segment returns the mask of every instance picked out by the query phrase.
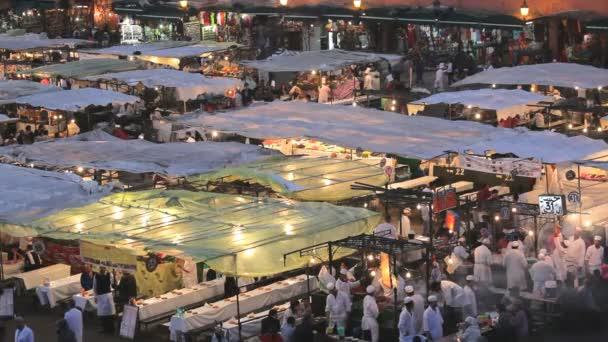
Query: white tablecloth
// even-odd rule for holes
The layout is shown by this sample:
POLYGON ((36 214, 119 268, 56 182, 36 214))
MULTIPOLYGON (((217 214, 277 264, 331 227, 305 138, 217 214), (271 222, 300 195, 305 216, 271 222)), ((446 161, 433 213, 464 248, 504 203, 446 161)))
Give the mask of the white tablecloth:
MULTIPOLYGON (((241 315, 246 314, 277 303, 283 302, 302 295, 307 292, 306 274, 292 278, 244 293, 239 296, 240 308, 241 315)), ((171 337, 173 341, 177 331, 186 332, 200 328, 214 325, 217 322, 226 321, 237 316, 236 296, 231 298, 198 308, 184 313, 184 317, 173 316, 170 323, 171 337)), ((315 277, 310 277, 310 289, 312 291, 318 288, 318 283, 315 277)))
POLYGON ((95 302, 93 292, 94 291, 90 290, 84 293, 84 295, 81 293, 76 294, 72 297, 74 301, 76 307, 83 311, 85 310, 89 310, 94 311, 97 309, 97 305, 95 302))
POLYGON ((50 266, 44 267, 39 269, 27 272, 12 275, 12 278, 17 278, 22 280, 26 290, 32 289, 41 284, 47 279, 50 281, 53 281, 68 277, 70 276, 70 271, 71 267, 69 265, 61 264, 58 264, 50 266))
POLYGON ((50 282, 49 286, 39 285, 36 288, 36 293, 42 305, 48 304, 52 308, 56 306, 57 302, 73 296, 81 291, 80 278, 81 274, 77 274, 72 276, 50 282))
MULTIPOLYGON (((260 335, 261 331, 261 320, 268 316, 269 310, 261 312, 241 318, 241 337, 244 339, 260 335)), ((222 324, 225 331, 225 335, 228 341, 239 341, 238 321, 236 319, 232 319, 222 324)), ((278 319, 282 320, 284 312, 289 307, 289 303, 285 303, 276 307, 278 311, 278 319)))
POLYGON ((223 296, 224 292, 224 286, 225 278, 221 278, 199 284, 191 288, 185 288, 167 293, 158 297, 160 298, 155 297, 147 299, 137 305, 139 309, 139 320, 145 320, 149 318, 173 312, 178 308, 202 302, 218 296, 223 296))
POLYGON ((24 264, 23 260, 20 260, 15 263, 3 263, 3 269, 4 279, 8 279, 12 277, 13 275, 17 274, 22 273, 23 268, 24 264))

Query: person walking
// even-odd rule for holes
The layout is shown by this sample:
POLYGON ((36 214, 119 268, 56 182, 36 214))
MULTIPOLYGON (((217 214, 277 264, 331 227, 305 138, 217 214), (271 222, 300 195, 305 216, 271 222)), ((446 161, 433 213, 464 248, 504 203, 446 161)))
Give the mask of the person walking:
POLYGON ((57 322, 57 342, 77 342, 76 337, 74 333, 69 327, 67 321, 64 319, 62 319, 57 322))
POLYGON ((31 328, 27 326, 23 317, 17 316, 15 319, 16 328, 14 342, 35 342, 34 333, 31 328))
POLYGON ((71 308, 64 314, 64 318, 69 328, 74 334, 77 342, 83 342, 83 319, 82 312, 76 307, 73 301, 71 308))

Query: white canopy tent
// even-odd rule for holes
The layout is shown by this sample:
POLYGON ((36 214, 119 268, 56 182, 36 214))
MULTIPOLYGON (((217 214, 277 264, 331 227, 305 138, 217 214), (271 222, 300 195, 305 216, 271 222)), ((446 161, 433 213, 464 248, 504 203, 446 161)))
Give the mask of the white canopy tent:
POLYGON ((81 53, 97 55, 116 56, 130 56, 137 52, 144 54, 149 53, 152 51, 186 46, 195 44, 193 42, 183 41, 161 41, 157 42, 154 42, 131 45, 117 45, 101 49, 81 50, 81 53))
POLYGON ((534 84, 547 86, 551 85, 559 87, 591 89, 608 86, 608 70, 591 66, 572 63, 547 63, 545 64, 523 65, 512 67, 505 67, 487 70, 471 76, 457 82, 452 85, 454 87, 477 84, 521 85, 525 85, 534 84))
POLYGON ((58 87, 50 85, 44 85, 37 82, 22 80, 0 80, 0 104, 7 104, 14 103, 17 98, 30 95, 39 94, 50 92, 62 91, 62 89, 58 87))
POLYGON ((401 59, 403 56, 349 51, 337 49, 332 50, 309 51, 303 52, 289 52, 279 55, 271 56, 264 60, 252 60, 240 61, 244 66, 256 69, 262 72, 301 72, 314 70, 327 71, 334 71, 353 64, 370 63, 385 59, 391 64, 401 59))
POLYGON ((226 90, 236 87, 239 83, 239 80, 234 78, 212 77, 170 69, 147 69, 145 70, 139 70, 83 77, 82 79, 91 81, 106 80, 114 80, 125 83, 131 86, 135 86, 140 82, 145 86, 150 88, 159 86, 176 88, 177 96, 179 100, 184 101, 191 99, 195 99, 198 95, 207 93, 214 94, 224 94, 226 90))
POLYGON ((175 119, 181 124, 192 127, 202 127, 227 132, 234 132, 244 136, 261 139, 307 137, 349 148, 360 147, 371 151, 390 153, 427 159, 443 154, 448 150, 460 152, 471 150, 480 154, 490 149, 500 153, 513 153, 521 157, 534 157, 547 162, 555 162, 575 160, 590 154, 608 149, 606 142, 581 136, 569 137, 562 134, 547 131, 533 132, 523 128, 515 129, 498 128, 474 122, 462 121, 451 121, 429 117, 417 116, 406 116, 394 113, 359 107, 343 106, 335 106, 295 101, 285 102, 276 101, 269 104, 258 104, 239 110, 213 115, 194 113, 175 119))
POLYGON ((155 50, 144 53, 136 58, 156 64, 166 65, 176 69, 180 69, 180 63, 181 59, 189 57, 202 57, 217 52, 224 51, 235 45, 238 46, 238 44, 229 42, 223 42, 225 43, 217 42, 200 44, 163 49, 155 50))
POLYGON ((12 118, 4 114, 0 114, 0 124, 5 124, 15 122, 19 121, 18 120, 18 118, 12 118))
POLYGON ((459 104, 484 109, 495 110, 497 114, 497 120, 504 119, 510 116, 513 117, 518 114, 522 114, 532 109, 527 105, 532 105, 537 104, 542 101, 553 102, 553 97, 541 95, 521 90, 493 89, 482 89, 478 90, 470 90, 450 92, 443 92, 415 101, 408 104, 408 113, 413 114, 423 110, 426 105, 443 103, 448 104, 459 104))
POLYGON ((82 206, 96 201, 110 192, 110 187, 101 187, 95 182, 82 180, 78 175, 47 171, 4 164, 0 164, 0 188, 2 188, 2 196, 0 196, 0 221, 11 222, 27 222, 67 208, 82 206))
POLYGON ((85 108, 91 105, 102 106, 113 104, 122 105, 126 103, 134 103, 140 100, 138 97, 124 94, 118 92, 93 88, 81 88, 57 92, 37 94, 28 96, 20 97, 14 101, 18 104, 23 104, 35 107, 39 107, 54 110, 60 110, 74 112, 85 108))
POLYGON ((25 50, 39 48, 60 48, 66 46, 73 48, 77 46, 93 44, 87 40, 75 39, 67 39, 63 38, 57 39, 50 39, 41 34, 28 33, 23 35, 12 35, 4 34, 0 35, 0 49, 15 51, 25 50))
POLYGON ((256 146, 237 143, 204 142, 192 143, 174 143, 158 144, 142 140, 122 140, 101 131, 94 131, 69 138, 53 140, 29 145, 12 145, 0 148, 0 155, 11 161, 16 161, 21 163, 63 168, 80 167, 136 173, 155 173, 170 176, 183 176, 202 173, 230 166, 234 166, 264 158, 276 152, 256 146))

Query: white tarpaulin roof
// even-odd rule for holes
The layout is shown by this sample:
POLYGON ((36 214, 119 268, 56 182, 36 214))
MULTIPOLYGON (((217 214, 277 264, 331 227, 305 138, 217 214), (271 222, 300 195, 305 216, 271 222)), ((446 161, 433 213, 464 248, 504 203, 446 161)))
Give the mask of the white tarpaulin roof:
POLYGON ((49 39, 42 35, 29 33, 28 34, 15 36, 11 35, 0 35, 0 49, 5 49, 14 51, 38 48, 57 48, 67 46, 72 47, 72 48, 78 45, 87 45, 93 43, 86 40, 76 39, 49 39))
POLYGON ((337 70, 352 64, 369 63, 385 59, 391 63, 403 57, 396 55, 391 55, 349 51, 336 49, 332 50, 310 51, 295 53, 289 52, 279 55, 272 56, 264 60, 256 61, 257 60, 240 61, 245 66, 267 72, 299 72, 315 70, 330 71, 337 70))
POLYGON ((195 73, 191 73, 170 69, 148 69, 144 70, 140 70, 106 74, 94 76, 89 76, 82 79, 93 81, 102 80, 117 80, 125 83, 131 86, 134 86, 141 82, 148 88, 159 86, 170 87, 176 88, 178 97, 181 100, 195 99, 198 95, 206 93, 224 94, 225 91, 238 85, 240 80, 234 78, 212 77, 207 77, 201 74, 195 73))
POLYGON ((5 123, 15 122, 18 121, 18 118, 12 118, 4 114, 0 114, 0 124, 5 123))
POLYGON ((49 92, 62 91, 62 89, 58 87, 50 85, 44 85, 37 82, 22 80, 0 80, 0 104, 7 104, 14 103, 17 98, 24 96, 49 92))
POLYGON ((80 88, 65 91, 39 94, 21 97, 14 101, 19 104, 26 104, 35 107, 47 108, 53 110, 76 111, 83 109, 91 105, 102 106, 110 104, 117 104, 134 103, 140 100, 138 97, 124 94, 118 92, 93 88, 80 88))
POLYGON ((143 53, 141 55, 150 56, 161 57, 176 58, 193 57, 212 52, 225 50, 235 45, 238 46, 238 44, 231 42, 225 42, 223 43, 220 42, 216 43, 208 43, 202 44, 200 43, 193 45, 154 50, 143 53))
POLYGON ((67 208, 85 205, 96 201, 110 192, 109 187, 99 187, 95 181, 83 181, 78 175, 47 171, 4 164, 0 164, 0 187, 2 191, 0 198, 0 221, 17 222, 29 221, 67 208))
POLYGON ((586 89, 608 86, 608 70, 591 66, 572 63, 547 63, 545 64, 523 65, 512 67, 505 67, 487 70, 466 78, 453 84, 452 87, 475 84, 523 85, 534 84, 541 85, 573 88, 578 87, 586 89))
POLYGON ((606 142, 581 136, 571 137, 549 131, 533 132, 525 128, 513 129, 498 128, 474 122, 462 121, 451 121, 430 117, 401 115, 396 113, 359 107, 328 105, 295 101, 285 102, 276 101, 269 104, 258 104, 239 110, 213 115, 194 113, 175 119, 182 124, 193 127, 204 127, 229 132, 235 132, 244 136, 261 139, 307 137, 350 148, 360 147, 370 151, 392 153, 426 159, 442 154, 448 150, 460 152, 470 149, 477 153, 492 149, 499 153, 513 153, 521 157, 535 157, 546 162, 554 162, 575 160, 596 152, 608 149, 606 142))
POLYGON ((118 45, 100 49, 90 50, 84 50, 81 52, 96 54, 114 55, 121 56, 128 56, 133 55, 134 52, 138 51, 144 54, 151 53, 149 52, 153 51, 184 46, 193 45, 193 42, 183 41, 162 41, 158 42, 145 43, 134 45, 118 45))
POLYGON ((493 89, 481 89, 479 90, 470 90, 451 92, 443 92, 412 102, 412 104, 418 105, 422 105, 443 103, 448 104, 461 104, 483 109, 496 110, 498 119, 525 113, 533 109, 527 104, 536 104, 541 101, 549 101, 553 102, 553 97, 541 95, 521 90, 493 89))
POLYGON ((59 139, 27 145, 12 145, 0 148, 0 155, 12 160, 22 163, 59 167, 84 167, 97 169, 125 171, 135 173, 155 173, 173 176, 182 176, 202 173, 230 166, 235 166, 260 159, 268 156, 276 152, 256 146, 237 143, 210 142, 157 144, 143 140, 122 140, 100 131, 94 131, 76 136, 72 138, 59 139))

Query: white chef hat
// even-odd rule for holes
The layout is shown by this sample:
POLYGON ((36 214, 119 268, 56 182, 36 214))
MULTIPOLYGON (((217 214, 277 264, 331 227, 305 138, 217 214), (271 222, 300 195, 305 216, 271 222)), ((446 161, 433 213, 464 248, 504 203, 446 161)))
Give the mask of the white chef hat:
POLYGON ((519 246, 519 241, 515 240, 517 241, 513 241, 511 246, 513 247, 511 248, 518 248, 519 246))
POLYGON ((536 259, 540 260, 544 260, 546 255, 542 253, 539 253, 538 256, 538 258, 536 259))
POLYGON ((486 245, 490 245, 491 243, 490 239, 486 238, 485 237, 482 241, 482 244, 486 245))
POLYGON ((602 237, 598 235, 594 236, 594 241, 602 241, 602 237))
POLYGON ((410 297, 406 297, 403 299, 403 303, 404 305, 412 302, 414 300, 410 297))
POLYGON ((333 290, 335 288, 335 284, 333 282, 329 282, 328 284, 327 282, 326 288, 329 290, 333 290))
POLYGON ((437 302, 437 297, 434 295, 432 295, 428 297, 428 302, 437 302))
POLYGON ((367 285, 366 291, 368 294, 372 294, 375 293, 376 290, 374 285, 369 285, 368 287, 367 285))
POLYGON ((549 289, 553 289, 557 288, 557 282, 554 280, 550 280, 545 282, 545 288, 549 289))
POLYGON ((539 254, 543 254, 547 255, 547 250, 544 248, 543 248, 539 250, 539 254))
POLYGON ((409 208, 404 208, 403 211, 403 213, 407 214, 411 213, 411 208, 407 207, 409 208))
POLYGON ((340 268, 340 274, 343 275, 347 275, 348 272, 347 269, 342 268, 341 270, 340 268))
POLYGON ((472 281, 474 280, 474 276, 472 275, 467 275, 465 279, 468 281, 472 281))
POLYGON ((460 242, 466 242, 466 239, 463 237, 461 237, 457 240, 460 242))
POLYGON ((413 286, 409 285, 405 287, 405 292, 408 293, 413 293, 414 291, 414 290, 413 286))

